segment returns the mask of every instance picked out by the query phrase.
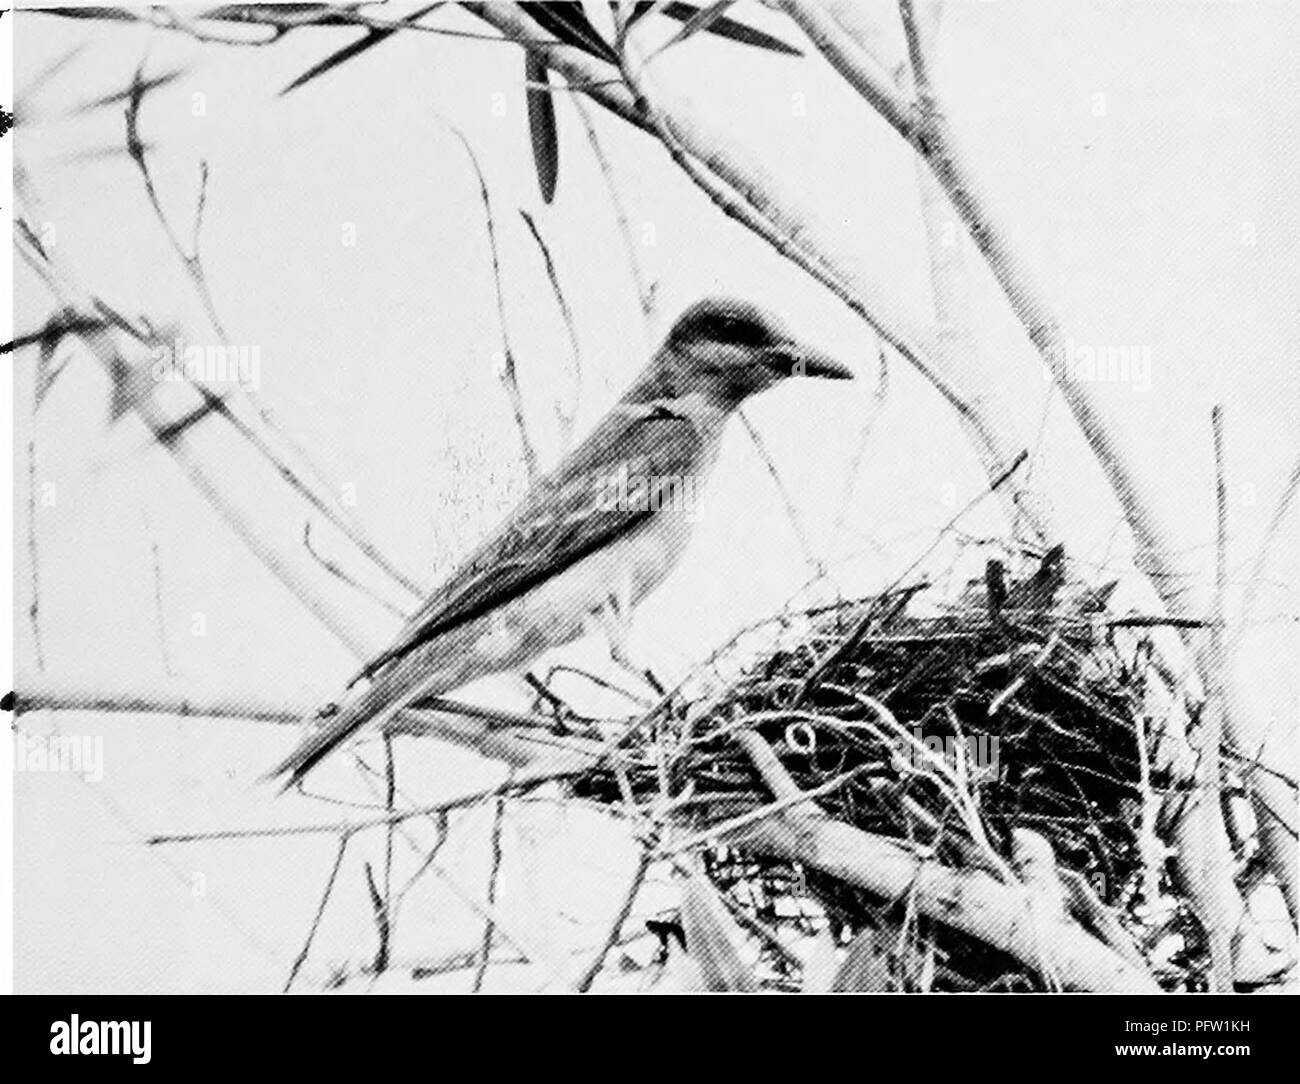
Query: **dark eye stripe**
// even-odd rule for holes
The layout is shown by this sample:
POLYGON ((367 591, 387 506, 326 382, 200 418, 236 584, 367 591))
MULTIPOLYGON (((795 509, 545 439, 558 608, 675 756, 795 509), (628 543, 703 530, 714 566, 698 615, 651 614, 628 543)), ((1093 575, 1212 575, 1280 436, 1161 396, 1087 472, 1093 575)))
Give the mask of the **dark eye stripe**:
POLYGON ((741 345, 761 345, 767 342, 769 335, 766 329, 757 322, 730 316, 720 316, 710 320, 706 330, 708 337, 719 341, 741 345))

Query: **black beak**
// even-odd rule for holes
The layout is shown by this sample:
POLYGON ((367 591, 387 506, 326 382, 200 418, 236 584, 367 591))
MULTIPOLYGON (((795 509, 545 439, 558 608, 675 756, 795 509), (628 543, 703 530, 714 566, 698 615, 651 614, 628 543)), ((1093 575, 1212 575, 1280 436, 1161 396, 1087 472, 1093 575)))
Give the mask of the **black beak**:
POLYGON ((843 364, 826 354, 796 341, 783 341, 765 349, 764 361, 767 365, 784 376, 802 376, 841 380, 852 379, 854 374, 843 364))

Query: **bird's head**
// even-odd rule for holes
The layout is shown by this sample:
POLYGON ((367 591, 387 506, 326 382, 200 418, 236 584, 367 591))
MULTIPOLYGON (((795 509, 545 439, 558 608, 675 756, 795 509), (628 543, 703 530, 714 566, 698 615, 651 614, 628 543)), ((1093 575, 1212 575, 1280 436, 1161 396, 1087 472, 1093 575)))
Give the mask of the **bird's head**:
POLYGON ((684 396, 696 391, 720 407, 729 408, 793 375, 847 380, 853 375, 844 365, 815 348, 794 338, 776 316, 749 302, 725 297, 711 297, 693 304, 676 321, 646 374, 655 387, 646 389, 652 398, 684 396))

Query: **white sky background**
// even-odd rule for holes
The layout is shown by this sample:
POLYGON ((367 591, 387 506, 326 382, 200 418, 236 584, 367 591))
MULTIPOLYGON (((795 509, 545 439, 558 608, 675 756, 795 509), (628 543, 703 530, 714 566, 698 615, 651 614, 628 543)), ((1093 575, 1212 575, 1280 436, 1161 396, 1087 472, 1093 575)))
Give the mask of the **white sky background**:
MULTIPOLYGON (((125 87, 145 54, 150 73, 184 64, 186 76, 147 98, 141 120, 158 186, 180 232, 188 237, 200 157, 211 167, 202 257, 232 341, 260 347, 262 396, 335 479, 357 486, 357 513, 393 560, 431 582, 511 505, 525 481, 518 442, 492 363, 500 338, 477 179, 438 115, 458 126, 475 147, 493 195, 511 331, 532 433, 547 465, 560 454, 552 404, 569 366, 565 331, 519 206, 537 216, 576 318, 585 371, 578 429, 590 427, 646 358, 647 340, 607 191, 576 115, 560 95, 560 180, 555 206, 541 206, 528 147, 520 50, 509 45, 404 33, 284 98, 278 90, 357 32, 311 29, 264 49, 198 45, 176 34, 18 14, 15 87, 76 46, 76 58, 31 101, 16 146, 81 282, 121 310, 203 324, 192 293, 124 155, 75 161, 78 153, 122 144, 121 108, 65 117, 76 104, 125 87)), ((1077 343, 1149 345, 1153 386, 1103 388, 1161 494, 1214 539, 1210 405, 1224 402, 1232 481, 1232 569, 1251 559, 1297 452, 1299 11, 1286 4, 969 3, 949 4, 937 76, 973 160, 1077 343)), ((62 731, 104 735, 104 782, 17 776, 16 983, 18 990, 265 989, 279 984, 309 922, 333 844, 241 843, 146 853, 128 840, 153 831, 285 823, 338 814, 250 787, 292 738, 272 727, 61 716, 62 731)), ((252 559, 132 420, 108 429, 104 376, 82 355, 64 373, 39 417, 37 479, 58 484, 58 505, 38 513, 42 630, 47 676, 307 699, 333 695, 353 661, 252 559), (170 679, 160 652, 151 542, 156 542, 170 679), (190 634, 194 613, 205 614, 206 636, 190 634)), ((838 561, 845 591, 878 589, 911 562, 986 480, 939 397, 901 361, 891 362, 891 397, 867 448, 844 533, 831 537, 876 371, 874 336, 843 306, 709 204, 655 143, 597 110, 596 121, 634 224, 655 236, 638 254, 658 286, 663 323, 703 292, 741 293, 769 305, 863 374, 854 386, 789 385, 748 407, 797 503, 813 549, 838 561)), ((929 320, 929 281, 911 154, 821 60, 782 57, 701 36, 655 60, 657 74, 843 227, 843 241, 918 319, 929 320)), ((797 543, 769 475, 738 425, 732 433, 688 558, 639 616, 634 651, 671 676, 741 624, 775 611, 807 576, 797 543)), ((1120 553, 1115 502, 991 278, 969 246, 982 353, 1031 447, 1038 433, 1071 554, 1100 565, 1120 553)), ((539 893, 600 917, 612 907, 629 853, 591 823, 544 832, 541 813, 511 826, 541 848, 539 893)), ((404 745, 404 770, 431 794, 451 793, 498 775, 464 754, 404 745)), ((324 957, 358 962, 372 950, 358 863, 349 862, 324 957)), ((1295 715, 1295 626, 1267 626, 1265 710, 1295 715)), ((443 888, 408 950, 473 944, 476 926, 443 888)), ((599 938, 604 923, 542 915, 515 873, 510 898, 524 925, 555 944, 599 938)), ((481 888, 486 811, 449 844, 465 884, 481 888)), ((1260 605, 1264 615, 1295 611, 1293 527, 1260 605)), ((14 326, 26 331, 48 315, 49 297, 20 269, 14 326)), ((794 27, 754 4, 733 13, 796 42, 794 27)), ((381 640, 393 620, 359 600, 358 617, 381 640)), ((16 619, 18 674, 34 666, 28 627, 16 619)), ((999 529, 992 502, 965 525, 983 535, 999 529)), ((470 16, 448 11, 436 24, 492 33, 470 16)), ((30 576, 18 569, 19 616, 30 576)))

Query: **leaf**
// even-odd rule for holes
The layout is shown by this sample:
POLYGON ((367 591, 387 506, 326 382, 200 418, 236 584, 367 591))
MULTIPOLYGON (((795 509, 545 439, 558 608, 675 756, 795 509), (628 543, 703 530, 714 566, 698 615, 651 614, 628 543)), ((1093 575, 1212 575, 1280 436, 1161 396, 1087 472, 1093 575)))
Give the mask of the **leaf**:
POLYGON ((558 176, 558 144, 557 123, 553 97, 549 89, 548 70, 544 60, 535 53, 525 52, 526 99, 531 143, 536 174, 544 203, 551 204, 555 194, 558 176))
POLYGON ((682 890, 681 913, 688 953, 698 966, 707 989, 713 991, 757 992, 758 986, 751 967, 744 962, 740 948, 744 943, 744 935, 727 909, 716 889, 704 873, 696 871, 685 883, 682 890))
POLYGON ((341 9, 336 5, 320 3, 289 3, 276 5, 258 4, 230 4, 200 12, 196 17, 200 19, 233 23, 280 26, 323 26, 356 25, 356 21, 350 17, 348 8, 341 9))
MULTIPOLYGON (((300 75, 280 91, 282 96, 316 78, 386 40, 398 31, 401 27, 387 27, 385 28, 371 28, 360 38, 332 53, 300 75)), ((411 24, 430 12, 441 6, 440 2, 426 6, 401 19, 402 23, 411 24)))
POLYGON ((655 54, 660 53, 698 33, 708 28, 723 15, 735 0, 716 0, 707 7, 698 9, 684 21, 677 33, 665 43, 655 50, 655 54))
POLYGON ((370 30, 360 38, 329 55, 295 78, 279 92, 283 96, 331 70, 335 67, 371 48, 388 37, 393 32, 389 31, 370 30))
POLYGON ((579 2, 542 2, 530 4, 524 9, 529 16, 563 44, 570 45, 615 65, 619 63, 618 55, 587 17, 579 2))
MULTIPOLYGON (((629 31, 635 24, 648 15, 661 12, 670 0, 646 0, 635 3, 625 25, 625 30, 629 31)), ((612 7, 617 7, 617 0, 613 0, 612 7)))
POLYGON ((124 8, 108 7, 87 7, 55 8, 39 8, 40 14, 54 15, 58 17, 93 20, 133 21, 139 21, 142 14, 124 8))
MULTIPOLYGON (((774 36, 720 14, 707 25, 706 32, 743 44, 789 55, 802 56, 802 51, 774 36)), ((671 2, 664 7, 663 14, 680 21, 687 22, 701 14, 701 9, 692 4, 681 2, 671 2)))

